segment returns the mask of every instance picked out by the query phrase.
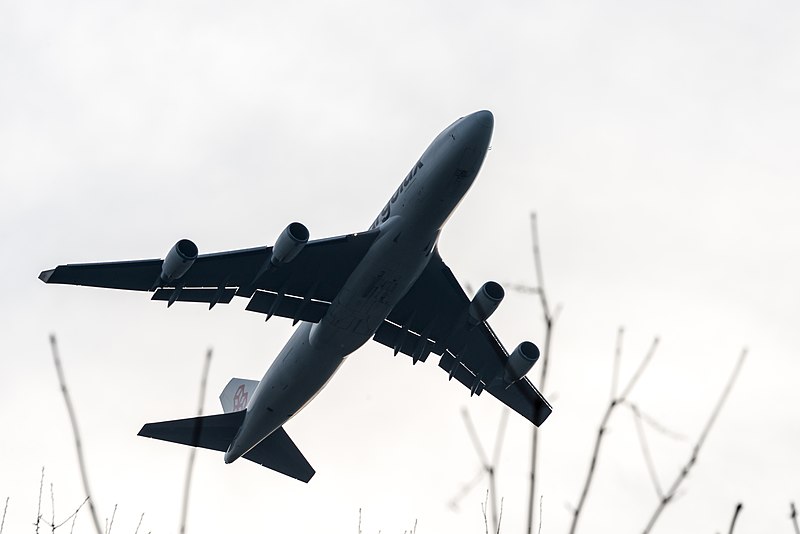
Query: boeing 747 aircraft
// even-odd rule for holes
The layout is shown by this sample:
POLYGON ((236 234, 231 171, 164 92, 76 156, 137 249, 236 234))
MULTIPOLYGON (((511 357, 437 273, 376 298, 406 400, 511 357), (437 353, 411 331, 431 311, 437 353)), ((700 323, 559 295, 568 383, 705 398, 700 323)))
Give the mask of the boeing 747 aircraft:
POLYGON ((484 390, 539 427, 551 413, 551 407, 525 376, 540 356, 536 345, 524 340, 509 354, 486 322, 502 301, 505 292, 497 282, 487 281, 470 300, 437 251, 437 241, 442 228, 475 179, 486 155, 495 123, 490 111, 479 111, 457 120, 440 133, 415 163, 367 231, 331 238, 310 241, 308 228, 296 221, 287 226, 273 246, 199 255, 197 245, 186 239, 179 240, 163 259, 63 265, 39 274, 43 282, 152 292, 152 299, 171 305, 177 301, 200 302, 213 306, 232 302, 234 296, 246 298, 248 311, 292 319, 298 327, 260 381, 232 378, 220 396, 224 414, 146 424, 138 435, 224 452, 226 464, 242 457, 307 483, 316 472, 281 427, 296 414, 323 388, 347 356, 371 339, 411 358, 414 364, 436 354, 449 379, 455 379, 479 396, 484 390))

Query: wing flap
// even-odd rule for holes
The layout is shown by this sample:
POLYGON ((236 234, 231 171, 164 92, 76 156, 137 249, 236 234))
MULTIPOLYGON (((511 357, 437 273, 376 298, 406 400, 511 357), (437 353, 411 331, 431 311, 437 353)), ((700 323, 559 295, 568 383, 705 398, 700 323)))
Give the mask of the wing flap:
POLYGON ((253 295, 245 310, 266 314, 270 316, 274 315, 282 317, 316 323, 320 321, 329 306, 329 303, 309 299, 305 299, 289 295, 279 295, 275 293, 263 291, 258 291, 253 295))
POLYGON ((235 293, 235 289, 223 288, 216 289, 196 288, 179 288, 160 288, 156 290, 151 299, 151 300, 172 302, 176 301, 185 302, 193 302, 213 304, 222 303, 226 304, 231 302, 235 293))

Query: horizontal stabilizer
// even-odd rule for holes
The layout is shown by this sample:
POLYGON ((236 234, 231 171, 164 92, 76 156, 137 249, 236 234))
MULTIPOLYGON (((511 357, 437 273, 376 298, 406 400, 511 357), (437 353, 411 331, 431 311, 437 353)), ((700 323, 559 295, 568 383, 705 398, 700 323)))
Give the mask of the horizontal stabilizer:
MULTIPOLYGON (((243 410, 223 414, 145 424, 137 435, 171 442, 225 452, 235 437, 245 418, 247 412, 243 410)), ((244 455, 244 458, 283 474, 307 483, 316 473, 282 427, 275 431, 244 455)))
POLYGON ((143 426, 137 435, 171 442, 225 452, 236 435, 245 417, 246 412, 241 411, 223 414, 153 423, 149 423, 143 426))
POLYGON ((282 427, 280 427, 243 456, 246 459, 301 481, 307 482, 314 476, 315 471, 282 427))

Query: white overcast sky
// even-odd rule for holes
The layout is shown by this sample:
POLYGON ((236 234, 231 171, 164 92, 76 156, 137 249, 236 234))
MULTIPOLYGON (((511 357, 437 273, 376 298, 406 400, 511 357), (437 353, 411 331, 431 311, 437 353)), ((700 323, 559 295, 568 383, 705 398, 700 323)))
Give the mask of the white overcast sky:
MULTIPOLYGON (((565 532, 588 462, 592 440, 608 398, 615 331, 625 325, 624 381, 656 334, 663 340, 656 358, 631 398, 685 441, 648 433, 661 484, 669 483, 685 460, 743 345, 751 349, 742 376, 677 500, 664 512, 658 532, 725 531, 736 501, 745 503, 737 532, 789 532, 789 501, 800 500, 800 353, 800 228, 798 172, 800 166, 800 3, 784 1, 700 1, 290 2, 0 1, 0 281, 0 498, 10 497, 6 531, 31 531, 42 465, 55 488, 57 517, 65 516, 84 498, 69 428, 46 338, 56 332, 84 437, 93 491, 103 518, 118 504, 115 531, 132 532, 144 511, 143 531, 176 532, 188 448, 136 437, 142 423, 193 415, 204 350, 215 347, 205 411, 219 412, 217 395, 231 376, 259 378, 290 334, 289 322, 245 312, 243 301, 213 309, 181 303, 168 310, 145 295, 42 284, 35 276, 59 263, 161 257, 178 238, 190 237, 206 252, 272 243, 286 224, 299 219, 319 238, 365 229, 429 141, 454 119, 476 110, 491 109, 496 119, 494 140, 481 174, 441 236, 440 250, 459 279, 476 286, 488 279, 533 284, 529 213, 537 211, 550 300, 562 304, 547 390, 556 410, 542 429, 543 532, 565 532)), ((190 532, 357 532, 359 507, 364 532, 400 533, 418 523, 417 533, 483 532, 484 481, 453 510, 447 504, 480 467, 459 414, 467 405, 489 449, 502 408, 488 394, 475 399, 436 367, 436 358, 417 366, 372 342, 350 357, 322 394, 286 427, 318 472, 308 486, 243 461, 227 466, 216 452, 198 452, 189 523, 190 532)), ((620 411, 613 419, 582 524, 584 531, 640 532, 656 503, 630 413, 620 411)), ((512 413, 498 477, 506 532, 521 532, 525 524, 530 427, 512 413)), ((491 322, 507 346, 542 338, 540 311, 533 297, 511 292, 491 322)), ((81 514, 76 530, 89 532, 89 517, 81 514)))

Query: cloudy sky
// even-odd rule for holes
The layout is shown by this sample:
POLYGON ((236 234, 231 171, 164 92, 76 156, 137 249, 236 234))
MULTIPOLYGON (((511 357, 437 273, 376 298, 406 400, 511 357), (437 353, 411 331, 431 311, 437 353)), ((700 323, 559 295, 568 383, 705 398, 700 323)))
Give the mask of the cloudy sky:
MULTIPOLYGON (((441 254, 462 281, 477 286, 487 279, 533 285, 529 215, 538 212, 547 287, 552 301, 563 306, 557 325, 547 390, 556 410, 541 430, 543 532, 565 532, 588 464, 592 440, 608 399, 616 330, 626 327, 621 379, 628 378, 655 335, 662 344, 631 399, 683 440, 647 431, 661 484, 671 482, 685 460, 743 346, 750 350, 742 375, 686 484, 660 520, 658 532, 725 531, 736 502, 745 503, 737 532, 788 532, 789 501, 800 500, 799 334, 800 170, 800 4, 785 1, 679 2, 294 2, 54 2, 0 1, 0 248, 3 252, 0 390, 0 498, 11 497, 5 529, 20 533, 33 528, 41 467, 54 487, 57 518, 70 514, 84 495, 46 336, 56 332, 84 438, 92 486, 102 518, 118 506, 114 530, 132 533, 143 512, 143 531, 175 532, 188 449, 135 436, 143 423, 193 415, 204 351, 215 348, 204 409, 220 412, 217 395, 231 376, 259 378, 291 333, 290 322, 245 313, 242 301, 213 309, 183 303, 167 310, 144 295, 41 284, 38 273, 59 263, 161 257, 178 238, 191 237, 205 252, 270 244, 289 221, 300 220, 319 238, 366 229, 426 145, 451 121, 474 110, 491 109, 496 121, 492 147, 479 178, 441 235, 441 254)), ((436 367, 435 358, 416 366, 374 343, 353 354, 320 396, 286 427, 318 473, 308 486, 243 461, 225 466, 219 453, 198 452, 189 521, 190 532, 357 532, 359 508, 364 532, 420 532, 483 532, 484 480, 453 509, 448 503, 480 468, 459 412, 466 405, 489 449, 502 409, 489 395, 472 399, 436 367)), ((657 503, 629 412, 619 411, 612 421, 582 523, 584 531, 640 532, 657 503)), ((511 414, 497 483, 504 500, 503 532, 521 532, 525 524, 530 426, 511 414)), ((542 343, 541 312, 532 296, 511 292, 491 323, 508 347, 526 338, 542 343)), ((76 529, 89 532, 89 517, 81 514, 76 529)))

